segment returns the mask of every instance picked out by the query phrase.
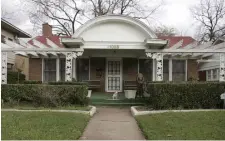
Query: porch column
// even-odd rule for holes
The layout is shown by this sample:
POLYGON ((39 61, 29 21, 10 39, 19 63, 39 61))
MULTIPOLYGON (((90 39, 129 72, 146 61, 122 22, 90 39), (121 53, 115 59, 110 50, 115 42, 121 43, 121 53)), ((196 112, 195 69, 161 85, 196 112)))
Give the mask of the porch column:
POLYGON ((155 58, 156 61, 156 81, 163 81, 163 54, 161 53, 146 53, 147 57, 149 57, 153 59, 153 62, 155 58))
POLYGON ((2 64, 2 67, 1 74, 2 72, 1 77, 2 81, 0 82, 3 84, 7 84, 7 52, 2 52, 1 55, 2 61, 1 66, 2 64))
POLYGON ((220 56, 220 77, 219 81, 225 81, 225 53, 221 53, 220 56))
POLYGON ((73 58, 75 61, 77 57, 82 55, 84 53, 80 51, 81 52, 68 52, 66 55, 66 68, 64 69, 66 69, 65 73, 66 71, 66 75, 65 78, 66 76, 65 80, 68 81, 72 81, 73 76, 74 76, 72 71, 73 69, 72 70, 73 65, 75 68, 74 73, 76 74, 76 67, 75 67, 76 63, 74 66, 73 62, 73 58))
POLYGON ((157 53, 156 56, 157 66, 156 77, 156 81, 163 81, 163 54, 161 53, 157 53))
POLYGON ((66 74, 65 75, 65 81, 72 81, 72 58, 73 60, 72 52, 68 53, 66 55, 66 63, 65 68, 66 66, 65 70, 66 74))
POLYGON ((172 64, 173 66, 172 62, 172 58, 169 58, 169 81, 172 81, 173 76, 172 78, 173 71, 173 67, 172 64))
POLYGON ((73 67, 72 71, 73 69, 72 78, 74 78, 77 82, 77 70, 76 63, 77 65, 76 60, 77 62, 76 58, 78 57, 74 58, 73 59, 73 67))
POLYGON ((57 57, 56 62, 56 81, 60 81, 60 59, 61 58, 57 57))

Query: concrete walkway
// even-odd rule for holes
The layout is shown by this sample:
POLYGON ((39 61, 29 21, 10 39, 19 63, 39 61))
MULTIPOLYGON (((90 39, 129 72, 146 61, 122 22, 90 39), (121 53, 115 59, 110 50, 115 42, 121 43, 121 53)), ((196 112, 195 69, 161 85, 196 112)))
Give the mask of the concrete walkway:
POLYGON ((135 120, 132 116, 129 108, 125 108, 119 109, 121 108, 103 107, 97 107, 97 112, 94 116, 90 121, 85 130, 81 138, 79 139, 84 140, 145 140, 145 139, 140 130, 135 120))

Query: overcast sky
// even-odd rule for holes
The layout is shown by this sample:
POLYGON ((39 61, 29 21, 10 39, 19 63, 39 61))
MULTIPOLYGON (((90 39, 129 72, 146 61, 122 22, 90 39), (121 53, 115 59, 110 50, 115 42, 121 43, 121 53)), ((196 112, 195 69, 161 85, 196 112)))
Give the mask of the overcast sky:
MULTIPOLYGON (((196 24, 192 16, 189 8, 197 4, 199 0, 164 0, 164 4, 165 3, 158 13, 154 16, 154 21, 158 24, 174 27, 178 29, 180 35, 181 34, 187 36, 194 36, 195 32, 196 24)), ((35 35, 33 31, 33 26, 30 22, 29 17, 27 13, 23 11, 23 7, 25 7, 24 3, 21 3, 21 0, 2 0, 1 2, 1 6, 3 14, 6 13, 12 16, 7 17, 11 17, 8 21, 25 31, 32 35, 35 35)))

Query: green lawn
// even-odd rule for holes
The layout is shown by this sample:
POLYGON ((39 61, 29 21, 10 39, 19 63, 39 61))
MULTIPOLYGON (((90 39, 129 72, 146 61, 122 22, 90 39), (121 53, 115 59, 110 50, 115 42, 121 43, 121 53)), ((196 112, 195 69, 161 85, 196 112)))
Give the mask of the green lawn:
POLYGON ((177 113, 171 113, 173 112, 158 114, 139 116, 137 116, 136 119, 139 125, 147 139, 152 140, 175 140, 173 139, 180 140, 224 140, 225 138, 225 111, 212 111, 208 112, 199 112, 177 113))
POLYGON ((2 112, 2 125, 1 123, 2 129, 1 127, 2 133, 2 139, 5 140, 74 140, 79 139, 79 138, 82 134, 84 129, 88 122, 90 118, 88 115, 83 114, 69 113, 47 112, 2 112))

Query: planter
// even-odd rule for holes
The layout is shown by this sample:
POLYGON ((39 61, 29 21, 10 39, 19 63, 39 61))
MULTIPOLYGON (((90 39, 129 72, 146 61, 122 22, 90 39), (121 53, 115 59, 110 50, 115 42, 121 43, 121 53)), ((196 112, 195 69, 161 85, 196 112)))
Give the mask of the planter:
POLYGON ((130 99, 135 99, 136 93, 137 90, 124 90, 125 94, 125 98, 130 99))
POLYGON ((92 90, 88 90, 88 94, 87 97, 90 98, 91 96, 92 90))

